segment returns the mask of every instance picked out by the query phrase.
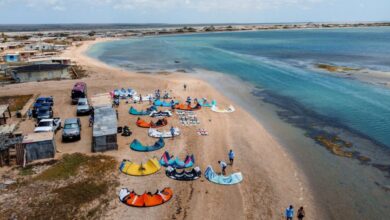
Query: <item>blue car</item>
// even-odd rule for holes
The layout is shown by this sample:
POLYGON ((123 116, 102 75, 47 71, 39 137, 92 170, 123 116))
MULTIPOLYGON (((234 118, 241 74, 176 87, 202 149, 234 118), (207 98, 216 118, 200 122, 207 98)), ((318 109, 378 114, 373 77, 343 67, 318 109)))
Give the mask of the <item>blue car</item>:
POLYGON ((54 103, 53 98, 54 97, 49 96, 51 97, 38 97, 35 102, 33 106, 35 110, 37 108, 38 108, 42 106, 53 106, 54 103))
POLYGON ((42 119, 48 119, 53 118, 53 112, 51 107, 49 106, 42 106, 36 110, 36 115, 37 121, 40 121, 42 119))

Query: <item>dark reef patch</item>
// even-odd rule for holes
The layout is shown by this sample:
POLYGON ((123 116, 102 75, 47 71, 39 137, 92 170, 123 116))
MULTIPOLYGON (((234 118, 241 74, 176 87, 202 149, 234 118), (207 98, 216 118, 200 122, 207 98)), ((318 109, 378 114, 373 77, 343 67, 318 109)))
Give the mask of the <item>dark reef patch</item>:
POLYGON ((304 105, 293 99, 256 87, 251 93, 253 95, 262 101, 278 107, 277 114, 282 120, 299 128, 305 131, 305 135, 313 140, 318 144, 326 148, 330 152, 335 155, 342 157, 354 159, 359 161, 365 165, 370 165, 387 174, 386 177, 390 178, 390 165, 377 163, 374 159, 362 154, 354 143, 346 138, 341 138, 339 133, 347 133, 368 141, 382 149, 382 151, 389 155, 390 151, 390 147, 376 140, 361 132, 347 126, 338 120, 338 119, 323 115, 305 107, 304 105))

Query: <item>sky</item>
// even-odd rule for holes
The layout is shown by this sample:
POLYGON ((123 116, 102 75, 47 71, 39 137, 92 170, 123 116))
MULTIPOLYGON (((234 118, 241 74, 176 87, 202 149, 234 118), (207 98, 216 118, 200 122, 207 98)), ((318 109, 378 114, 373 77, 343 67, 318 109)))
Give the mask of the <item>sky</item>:
POLYGON ((64 23, 169 23, 173 24, 210 23, 261 23, 306 22, 345 22, 368 21, 390 21, 390 0, 0 0, 0 24, 41 24, 64 23))

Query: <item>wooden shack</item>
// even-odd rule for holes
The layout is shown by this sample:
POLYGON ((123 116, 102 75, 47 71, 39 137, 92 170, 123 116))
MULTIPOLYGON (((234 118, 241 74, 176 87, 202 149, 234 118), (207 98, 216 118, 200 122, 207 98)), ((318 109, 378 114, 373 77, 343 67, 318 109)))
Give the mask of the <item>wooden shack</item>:
POLYGON ((27 163, 36 160, 50 158, 54 158, 56 151, 56 146, 54 138, 54 133, 52 132, 44 132, 40 133, 31 133, 24 136, 22 144, 23 148, 25 152, 25 163, 27 163))

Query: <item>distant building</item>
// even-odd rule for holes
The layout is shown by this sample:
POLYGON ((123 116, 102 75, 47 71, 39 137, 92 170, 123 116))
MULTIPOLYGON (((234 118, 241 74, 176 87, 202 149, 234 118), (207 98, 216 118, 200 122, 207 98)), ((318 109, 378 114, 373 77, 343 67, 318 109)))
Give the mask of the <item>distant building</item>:
POLYGON ((58 79, 70 79, 71 77, 69 73, 69 65, 59 64, 31 64, 33 65, 29 65, 13 68, 11 71, 11 77, 17 82, 23 82, 40 81, 58 79))
POLYGON ((59 45, 55 44, 54 46, 54 50, 60 51, 63 50, 67 49, 68 46, 66 45, 59 45))
POLYGON ((5 54, 3 58, 4 62, 9 62, 7 63, 15 62, 19 62, 20 60, 20 55, 16 53, 8 53, 10 54, 5 54))
POLYGON ((30 58, 31 57, 35 56, 38 52, 36 51, 20 51, 19 53, 20 57, 22 60, 26 60, 30 58))
POLYGON ((26 50, 30 50, 47 51, 55 50, 55 46, 54 44, 44 43, 38 43, 36 44, 30 44, 25 46, 24 49, 26 50))
POLYGON ((29 63, 38 64, 58 64, 71 65, 71 60, 70 58, 60 57, 49 57, 37 58, 33 57, 28 60, 29 63))
POLYGON ((23 43, 19 42, 9 42, 4 44, 5 49, 11 49, 9 50, 17 49, 23 47, 23 43))

